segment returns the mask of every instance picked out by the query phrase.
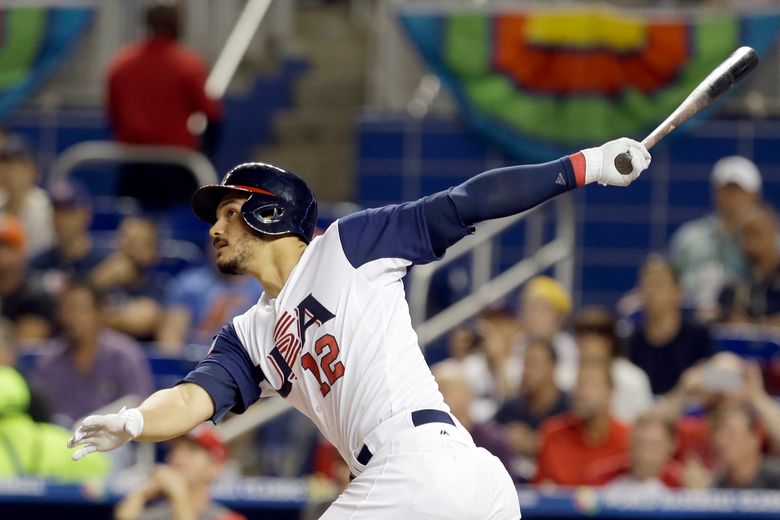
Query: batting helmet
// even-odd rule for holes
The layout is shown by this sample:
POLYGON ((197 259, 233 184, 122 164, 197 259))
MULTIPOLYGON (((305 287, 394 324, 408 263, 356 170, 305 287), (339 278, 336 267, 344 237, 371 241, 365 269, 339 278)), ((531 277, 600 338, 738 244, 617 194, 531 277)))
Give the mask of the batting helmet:
POLYGON ((248 198, 241 207, 241 214, 247 225, 258 233, 269 236, 296 235, 309 244, 315 230, 317 214, 317 201, 310 189, 304 181, 293 173, 274 166, 262 163, 247 163, 236 166, 226 174, 219 185, 209 185, 201 187, 192 195, 191 206, 197 217, 206 222, 212 224, 216 222, 216 210, 225 193, 238 192, 249 194, 248 198))

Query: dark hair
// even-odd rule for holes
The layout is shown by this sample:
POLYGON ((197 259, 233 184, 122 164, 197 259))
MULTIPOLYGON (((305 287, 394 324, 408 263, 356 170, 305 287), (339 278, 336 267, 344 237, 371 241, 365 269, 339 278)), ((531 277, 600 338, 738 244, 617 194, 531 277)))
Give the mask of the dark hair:
POLYGON ((596 335, 605 339, 610 343, 611 351, 611 357, 625 357, 625 350, 623 344, 616 331, 616 319, 613 313, 605 307, 597 306, 585 306, 575 316, 573 325, 575 336, 581 336, 591 334, 596 335))
POLYGON ((170 0, 166 1, 158 0, 150 1, 147 6, 145 14, 145 20, 148 31, 154 35, 167 37, 177 39, 180 33, 180 7, 178 2, 170 0))

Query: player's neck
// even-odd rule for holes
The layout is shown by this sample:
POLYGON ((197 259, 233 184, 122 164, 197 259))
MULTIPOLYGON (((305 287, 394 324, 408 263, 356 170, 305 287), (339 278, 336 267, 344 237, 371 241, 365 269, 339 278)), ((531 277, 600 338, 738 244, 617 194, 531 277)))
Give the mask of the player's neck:
POLYGON ((248 269, 248 273, 259 281, 269 298, 276 298, 279 294, 302 255, 307 246, 303 241, 292 235, 271 240, 261 249, 248 269))

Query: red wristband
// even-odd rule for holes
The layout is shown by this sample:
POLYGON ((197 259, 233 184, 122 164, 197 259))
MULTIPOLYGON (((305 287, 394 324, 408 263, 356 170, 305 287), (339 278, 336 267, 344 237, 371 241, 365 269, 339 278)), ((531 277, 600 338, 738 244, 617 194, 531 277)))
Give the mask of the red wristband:
POLYGON ((586 160, 584 155, 581 151, 568 156, 571 162, 574 173, 577 186, 581 186, 585 184, 586 176, 586 160))

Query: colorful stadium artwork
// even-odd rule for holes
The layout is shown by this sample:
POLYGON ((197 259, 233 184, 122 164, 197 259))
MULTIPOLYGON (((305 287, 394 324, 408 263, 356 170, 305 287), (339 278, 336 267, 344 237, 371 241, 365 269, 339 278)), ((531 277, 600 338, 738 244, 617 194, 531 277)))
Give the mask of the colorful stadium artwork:
POLYGON ((780 21, 780 12, 735 15, 709 11, 684 16, 668 14, 646 17, 619 10, 527 11, 509 8, 494 12, 434 12, 421 9, 401 10, 399 21, 429 67, 438 74, 449 89, 470 126, 514 155, 527 158, 557 157, 561 150, 601 142, 623 135, 642 137, 679 104, 699 81, 736 48, 746 43, 763 53, 775 39, 780 21))
POLYGON ((83 7, 16 7, 0 8, 0 119, 5 119, 11 111, 18 107, 35 91, 45 78, 64 62, 92 19, 93 8, 83 7))

